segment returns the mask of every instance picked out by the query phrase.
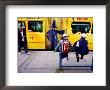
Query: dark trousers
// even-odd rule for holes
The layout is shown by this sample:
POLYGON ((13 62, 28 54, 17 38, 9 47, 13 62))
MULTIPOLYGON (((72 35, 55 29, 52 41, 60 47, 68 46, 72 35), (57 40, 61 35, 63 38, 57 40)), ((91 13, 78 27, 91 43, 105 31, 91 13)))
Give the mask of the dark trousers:
POLYGON ((59 55, 59 67, 63 66, 62 65, 62 60, 63 58, 67 58, 68 61, 68 53, 66 53, 60 52, 59 55))
POLYGON ((54 50, 54 42, 51 42, 51 50, 54 50))
MULTIPOLYGON (((77 62, 79 62, 79 53, 77 51, 76 54, 77 62)), ((81 59, 83 59, 84 54, 81 54, 81 59)))
POLYGON ((55 41, 51 41, 50 47, 51 45, 51 50, 55 50, 56 46, 57 46, 57 42, 55 41))
POLYGON ((24 41, 20 41, 22 42, 18 42, 18 52, 22 51, 21 50, 21 47, 24 47, 25 53, 28 53, 27 46, 26 42, 24 41))

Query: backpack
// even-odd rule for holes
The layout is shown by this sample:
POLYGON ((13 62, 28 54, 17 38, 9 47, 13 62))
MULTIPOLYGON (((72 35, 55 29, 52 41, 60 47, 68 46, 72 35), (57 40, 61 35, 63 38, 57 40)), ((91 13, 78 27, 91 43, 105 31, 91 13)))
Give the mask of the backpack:
POLYGON ((63 40, 62 46, 61 49, 62 47, 62 52, 65 53, 69 53, 70 49, 70 42, 69 44, 68 40, 63 40))

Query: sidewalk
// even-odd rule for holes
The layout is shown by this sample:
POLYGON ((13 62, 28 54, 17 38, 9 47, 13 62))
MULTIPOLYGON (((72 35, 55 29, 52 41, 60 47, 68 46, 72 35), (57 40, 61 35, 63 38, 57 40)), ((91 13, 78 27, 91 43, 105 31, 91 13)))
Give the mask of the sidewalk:
MULTIPOLYGON (((63 67, 63 69, 59 70, 59 66, 58 68, 59 62, 59 52, 49 51, 30 51, 31 55, 28 55, 24 54, 18 55, 18 72, 21 73, 55 73, 61 71, 59 72, 68 73, 84 73, 91 72, 90 69, 92 68, 88 67, 63 67)), ((77 62, 76 61, 75 53, 74 52, 70 52, 69 54, 69 58, 68 62, 66 59, 63 59, 62 65, 65 66, 91 66, 92 62, 93 53, 92 52, 88 52, 90 53, 83 58, 85 59, 80 59, 80 62, 79 63, 77 62)))

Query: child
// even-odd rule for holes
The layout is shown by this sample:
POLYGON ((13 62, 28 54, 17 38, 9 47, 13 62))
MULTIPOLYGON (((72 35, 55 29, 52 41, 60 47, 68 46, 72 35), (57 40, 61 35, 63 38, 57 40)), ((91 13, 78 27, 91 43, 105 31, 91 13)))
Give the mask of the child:
POLYGON ((67 58, 68 61, 68 54, 72 48, 72 46, 69 40, 68 39, 68 35, 67 34, 63 34, 63 36, 62 40, 60 40, 55 49, 55 51, 56 51, 60 50, 59 57, 59 67, 61 67, 62 61, 63 58, 67 58))
POLYGON ((81 56, 80 60, 81 59, 83 59, 84 55, 87 55, 89 51, 88 48, 88 43, 86 39, 85 41, 86 35, 85 33, 82 33, 80 40, 77 41, 76 46, 77 47, 76 50, 76 54, 77 62, 79 62, 79 53, 81 56))

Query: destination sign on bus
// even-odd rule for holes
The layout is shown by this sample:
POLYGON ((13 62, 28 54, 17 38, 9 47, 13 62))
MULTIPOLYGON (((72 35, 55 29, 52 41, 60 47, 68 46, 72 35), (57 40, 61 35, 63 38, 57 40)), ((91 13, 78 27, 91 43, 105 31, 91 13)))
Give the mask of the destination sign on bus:
POLYGON ((86 17, 79 17, 75 18, 71 18, 74 20, 88 20, 88 18, 86 17))

